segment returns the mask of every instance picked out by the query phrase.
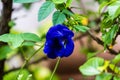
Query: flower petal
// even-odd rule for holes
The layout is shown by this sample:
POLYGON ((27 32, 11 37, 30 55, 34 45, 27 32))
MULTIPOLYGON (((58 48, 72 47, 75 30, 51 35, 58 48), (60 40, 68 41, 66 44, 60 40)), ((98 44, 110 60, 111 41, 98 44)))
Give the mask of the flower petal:
POLYGON ((62 57, 60 58, 64 57, 67 57, 72 54, 74 48, 74 44, 72 38, 74 35, 74 33, 65 26, 60 24, 58 25, 56 25, 50 28, 48 31, 46 35, 46 40, 44 50, 45 53, 48 57, 53 59, 57 57, 62 57))

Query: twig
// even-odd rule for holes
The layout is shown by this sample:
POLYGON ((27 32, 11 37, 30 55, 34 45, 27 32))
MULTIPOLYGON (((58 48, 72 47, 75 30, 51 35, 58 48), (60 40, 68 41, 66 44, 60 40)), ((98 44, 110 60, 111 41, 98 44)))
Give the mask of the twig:
MULTIPOLYGON (((104 42, 97 37, 93 35, 89 30, 88 33, 91 37, 91 38, 97 42, 99 44, 103 46, 104 46, 104 42)), ((108 45, 107 48, 111 54, 117 55, 119 53, 114 50, 113 49, 109 49, 108 45)))
MULTIPOLYGON (((31 65, 34 64, 38 63, 44 60, 47 60, 48 58, 46 56, 41 58, 36 61, 35 61, 28 63, 28 65, 24 67, 26 68, 31 65)), ((14 68, 9 70, 3 73, 6 74, 7 74, 13 71, 15 71, 21 69, 21 67, 16 67, 18 68, 14 68)))
MULTIPOLYGON (((81 34, 83 35, 78 36, 73 39, 75 41, 89 35, 89 36, 99 44, 103 46, 104 46, 104 42, 94 35, 91 31, 97 31, 101 28, 99 27, 95 28, 93 28, 89 30, 85 33, 81 34)), ((115 51, 116 50, 110 49, 109 49, 108 45, 107 48, 111 54, 117 55, 119 53, 115 51)), ((119 31, 118 32, 119 34, 119 31)))
POLYGON ((40 61, 47 60, 49 58, 46 56, 43 57, 35 61, 29 63, 29 65, 39 63, 40 61))
POLYGON ((92 32, 88 31, 88 33, 92 39, 96 41, 98 44, 103 45, 104 45, 104 42, 95 36, 94 36, 92 32))
POLYGON ((36 53, 40 51, 39 50, 43 48, 44 44, 39 48, 28 58, 26 58, 21 68, 20 69, 20 70, 16 78, 16 80, 19 75, 20 73, 21 75, 21 71, 28 65, 28 63, 32 57, 36 54, 38 54, 36 53))
POLYGON ((88 35, 87 33, 83 33, 83 34, 78 36, 72 39, 75 41, 84 37, 88 35))
POLYGON ((50 75, 50 80, 53 80, 55 73, 58 67, 61 60, 61 58, 59 56, 58 59, 53 71, 51 77, 50 75))
MULTIPOLYGON (((84 33, 83 34, 78 36, 72 39, 75 41, 82 38, 86 36, 88 36, 88 32, 84 33)), ((100 29, 100 27, 95 28, 89 29, 92 30, 93 30, 98 32, 100 29)))

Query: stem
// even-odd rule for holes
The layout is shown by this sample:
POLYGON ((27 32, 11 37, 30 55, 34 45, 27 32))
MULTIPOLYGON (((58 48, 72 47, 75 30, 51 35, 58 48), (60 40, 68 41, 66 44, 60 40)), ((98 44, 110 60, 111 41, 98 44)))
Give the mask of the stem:
POLYGON ((29 58, 25 60, 23 65, 20 70, 16 78, 16 80, 17 80, 18 77, 22 70, 25 68, 29 61, 39 50, 43 48, 44 44, 40 47, 40 48, 33 53, 29 58))
POLYGON ((61 58, 59 56, 58 59, 54 69, 50 78, 50 80, 52 80, 57 69, 59 65, 61 58))
POLYGON ((20 69, 20 70, 16 78, 16 80, 18 80, 19 75, 22 71, 24 67, 25 67, 28 62, 27 60, 26 60, 23 65, 20 69))
MULTIPOLYGON (((33 64, 36 64, 44 60, 45 60, 49 59, 45 56, 35 61, 28 63, 26 67, 33 64)), ((20 67, 16 67, 18 68, 14 68, 9 70, 5 72, 4 71, 4 75, 9 73, 13 71, 20 70, 22 68, 20 67)))
POLYGON ((40 50, 44 47, 44 43, 40 48, 33 53, 27 60, 28 61, 40 50))

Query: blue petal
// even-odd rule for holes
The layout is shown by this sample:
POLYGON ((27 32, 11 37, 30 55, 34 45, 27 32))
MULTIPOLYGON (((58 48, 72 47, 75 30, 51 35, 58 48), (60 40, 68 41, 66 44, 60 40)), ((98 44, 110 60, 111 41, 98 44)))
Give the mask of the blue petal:
POLYGON ((53 59, 57 57, 67 57, 72 54, 74 48, 74 44, 72 39, 71 39, 74 35, 74 33, 66 27, 67 26, 61 25, 60 24, 55 26, 54 26, 49 29, 46 35, 46 40, 44 50, 45 53, 48 57, 53 59))
POLYGON ((68 41, 68 43, 66 45, 65 52, 64 56, 67 57, 72 54, 72 53, 74 49, 74 44, 73 40, 69 38, 68 41))
POLYGON ((47 55, 49 58, 56 59, 54 58, 59 57, 55 54, 53 53, 55 52, 50 52, 52 53, 48 53, 47 55))
MULTIPOLYGON (((46 33, 46 38, 50 38, 55 36, 58 35, 62 35, 66 33, 67 32, 63 32, 63 29, 69 30, 70 31, 66 26, 59 24, 55 26, 53 26, 49 29, 47 35, 46 33)), ((72 32, 72 31, 71 30, 71 32, 72 32)))
POLYGON ((50 45, 54 44, 50 41, 46 41, 44 46, 44 50, 43 50, 45 53, 46 54, 51 52, 51 48, 50 45))
POLYGON ((50 40, 46 41, 44 49, 45 55, 46 53, 48 57, 51 58, 55 58, 56 56, 60 56, 58 54, 61 49, 63 45, 62 43, 61 45, 61 39, 56 40, 58 39, 54 40, 56 41, 50 40))
POLYGON ((63 29, 63 34, 66 36, 73 37, 74 35, 75 34, 71 31, 67 29, 63 29))

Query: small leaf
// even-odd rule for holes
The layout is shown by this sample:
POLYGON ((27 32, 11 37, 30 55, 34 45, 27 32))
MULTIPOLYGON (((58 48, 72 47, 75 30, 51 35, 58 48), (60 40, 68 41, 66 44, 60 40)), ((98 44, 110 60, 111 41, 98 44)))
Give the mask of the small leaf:
POLYGON ((108 9, 109 16, 113 17, 112 18, 112 19, 116 17, 118 15, 115 15, 116 12, 119 8, 119 6, 109 6, 108 9))
POLYGON ((9 42, 10 41, 9 36, 9 34, 5 34, 0 36, 0 41, 7 42, 9 42))
POLYGON ((87 59, 89 59, 93 57, 98 53, 96 52, 88 52, 86 56, 87 56, 87 59))
POLYGON ((61 24, 65 21, 66 17, 62 12, 58 11, 56 11, 53 15, 53 16, 52 20, 54 25, 59 24, 61 24))
POLYGON ((70 15, 68 16, 73 16, 73 13, 66 9, 65 8, 62 12, 65 14, 70 15))
POLYGON ((35 42, 25 42, 21 45, 24 46, 34 46, 35 44, 35 42))
POLYGON ((11 27, 15 26, 17 24, 12 20, 10 21, 9 21, 8 25, 11 27))
POLYGON ((4 75, 4 79, 2 80, 27 80, 27 78, 30 74, 28 70, 24 69, 23 68, 20 74, 18 74, 19 72, 19 70, 12 71, 7 74, 4 75), (17 78, 20 77, 22 79, 17 78), (16 77, 17 76, 19 77, 16 77))
POLYGON ((38 21, 40 21, 44 19, 54 10, 55 6, 55 4, 54 3, 50 1, 47 1, 44 3, 43 4, 40 8, 38 12, 38 21))
POLYGON ((84 75, 91 76, 96 75, 101 73, 102 72, 98 70, 98 67, 102 66, 104 63, 104 59, 96 57, 94 58, 89 59, 86 63, 79 67, 80 72, 84 75))
MULTIPOLYGON (((103 8, 104 7, 109 5, 110 4, 115 2, 117 0, 110 0, 112 1, 105 0, 107 1, 104 0, 105 1, 101 2, 99 9, 99 14, 103 8)), ((102 0, 101 0, 101 1, 102 1, 102 0)))
POLYGON ((104 64, 105 65, 98 67, 98 70, 102 72, 107 70, 108 67, 110 63, 111 62, 106 60, 105 59, 104 64))
POLYGON ((113 80, 120 80, 120 77, 118 76, 114 76, 113 80))
POLYGON ((112 26, 114 22, 108 17, 106 19, 106 17, 102 20, 101 24, 101 28, 102 32, 105 28, 106 31, 106 29, 111 27, 112 26))
POLYGON ((67 0, 51 0, 54 2, 52 3, 59 4, 60 4, 66 1, 67 0))
POLYGON ((120 11, 119 12, 120 6, 120 1, 116 1, 114 2, 108 6, 108 11, 109 15, 111 18, 112 19, 116 18, 118 15, 119 17, 120 11))
POLYGON ((114 73, 118 74, 120 74, 119 72, 120 70, 120 68, 113 64, 110 64, 109 67, 114 73))
POLYGON ((16 48, 20 46, 23 42, 24 41, 19 34, 5 34, 1 36, 0 37, 0 41, 7 42, 12 48, 16 48))
POLYGON ((73 0, 67 0, 66 5, 66 7, 69 7, 71 4, 73 0))
POLYGON ((22 33, 21 35, 24 40, 27 41, 39 42, 40 40, 40 39, 36 34, 30 33, 22 33))
POLYGON ((110 45, 112 43, 113 39, 118 31, 119 27, 116 25, 112 26, 112 27, 102 38, 104 42, 104 45, 110 45))
POLYGON ((79 25, 77 25, 73 27, 75 28, 75 29, 78 33, 80 31, 84 33, 85 32, 88 30, 89 30, 89 28, 85 26, 79 25))
MULTIPOLYGON (((6 42, 10 45, 8 46, 11 46, 11 48, 17 48, 21 46, 24 42, 35 42, 33 43, 41 41, 40 40, 40 38, 36 35, 32 33, 23 33, 21 34, 5 34, 0 36, 0 41, 5 42, 6 42)), ((27 44, 29 43, 26 44, 28 45, 31 43, 27 44)))
POLYGON ((115 57, 112 61, 112 63, 117 64, 119 61, 120 63, 120 54, 119 54, 116 56, 115 57))
POLYGON ((18 3, 30 3, 40 1, 38 0, 13 0, 13 2, 18 3))
POLYGON ((101 74, 96 76, 95 80, 111 80, 112 76, 112 74, 110 73, 103 73, 101 74))
POLYGON ((104 3, 100 4, 99 10, 99 14, 100 14, 103 7, 104 7, 109 3, 107 2, 102 2, 104 3))
POLYGON ((21 5, 27 10, 29 10, 30 9, 32 4, 30 3, 25 3, 21 5))
POLYGON ((12 50, 9 46, 2 46, 4 47, 0 47, 0 60, 7 58, 8 54, 13 51, 12 50))

